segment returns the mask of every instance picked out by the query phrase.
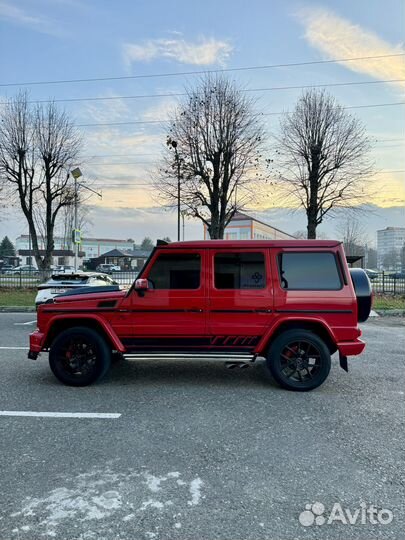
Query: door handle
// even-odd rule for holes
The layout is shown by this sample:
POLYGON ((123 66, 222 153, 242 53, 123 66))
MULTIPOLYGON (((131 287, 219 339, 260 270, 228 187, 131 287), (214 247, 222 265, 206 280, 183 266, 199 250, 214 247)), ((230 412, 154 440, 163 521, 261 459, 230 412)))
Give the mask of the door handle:
POLYGON ((203 309, 199 308, 193 308, 186 310, 186 311, 194 313, 202 313, 203 311, 203 309))

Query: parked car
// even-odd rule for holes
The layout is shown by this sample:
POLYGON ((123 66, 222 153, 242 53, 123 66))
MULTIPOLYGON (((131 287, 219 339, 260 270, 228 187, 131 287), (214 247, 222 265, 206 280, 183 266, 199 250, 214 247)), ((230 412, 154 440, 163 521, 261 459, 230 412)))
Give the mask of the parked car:
POLYGON ((96 271, 101 272, 108 273, 106 274, 111 274, 114 272, 120 272, 121 270, 120 266, 119 266, 112 264, 101 264, 96 267, 96 271))
POLYGON ((37 307, 42 304, 47 302, 52 299, 61 294, 84 287, 88 288, 93 287, 115 286, 118 290, 118 284, 107 275, 93 272, 91 273, 77 273, 66 275, 62 273, 54 274, 52 276, 48 281, 38 286, 38 292, 35 299, 35 303, 37 307))
POLYGON ((369 269, 365 269, 365 271, 370 280, 378 279, 380 275, 380 273, 374 270, 369 269))
POLYGON ((37 330, 30 335, 29 358, 36 359, 41 351, 49 351, 49 363, 54 374, 64 385, 83 386, 95 382, 108 372, 113 350, 129 358, 203 357, 226 360, 229 367, 249 365, 259 357, 265 357, 267 368, 277 382, 287 389, 302 391, 312 390, 325 382, 331 367, 331 355, 338 351, 341 367, 347 371, 347 356, 360 354, 365 346, 358 323, 366 320, 370 314, 372 294, 370 281, 363 269, 356 268, 349 270, 341 242, 324 240, 232 241, 217 240, 167 243, 159 242, 129 291, 121 291, 115 287, 93 288, 89 287, 67 292, 54 298, 52 303, 41 305, 38 311, 37 330))
POLYGON ((23 275, 21 274, 27 275, 27 274, 31 275, 35 275, 39 273, 38 269, 32 265, 21 265, 23 266, 14 267, 13 269, 6 272, 7 275, 23 275))
POLYGON ((54 269, 54 273, 67 273, 72 274, 70 273, 75 273, 75 269, 74 266, 68 265, 57 265, 54 269))
POLYGON ((389 274, 389 277, 395 279, 405 279, 405 272, 396 272, 389 274))
POLYGON ((12 265, 5 265, 0 268, 0 273, 2 274, 6 274, 12 271, 15 267, 12 265))

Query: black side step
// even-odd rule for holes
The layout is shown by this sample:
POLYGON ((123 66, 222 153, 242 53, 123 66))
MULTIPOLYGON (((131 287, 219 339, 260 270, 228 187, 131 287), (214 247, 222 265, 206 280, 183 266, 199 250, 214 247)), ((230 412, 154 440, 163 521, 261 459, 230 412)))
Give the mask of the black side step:
POLYGON ((213 360, 237 363, 238 362, 245 363, 254 362, 256 355, 249 353, 236 353, 222 352, 200 351, 202 352, 195 351, 191 352, 177 351, 170 351, 135 351, 123 354, 124 358, 131 359, 141 358, 145 359, 194 359, 213 360))

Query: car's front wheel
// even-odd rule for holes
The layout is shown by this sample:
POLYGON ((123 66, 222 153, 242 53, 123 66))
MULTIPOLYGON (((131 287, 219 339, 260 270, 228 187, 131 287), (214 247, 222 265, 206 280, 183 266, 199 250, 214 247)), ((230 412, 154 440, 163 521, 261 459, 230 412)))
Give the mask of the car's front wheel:
POLYGON ((60 333, 53 342, 50 348, 49 359, 50 368, 59 381, 67 385, 74 386, 86 386, 102 378, 111 366, 111 352, 104 339, 98 332, 90 328, 82 327, 75 327, 66 330, 60 333))
POLYGON ((331 366, 331 356, 329 348, 323 340, 317 335, 311 331, 294 329, 286 331, 279 335, 270 346, 266 363, 267 366, 275 380, 283 387, 290 390, 301 391, 307 391, 312 390, 322 384, 328 376, 331 366))

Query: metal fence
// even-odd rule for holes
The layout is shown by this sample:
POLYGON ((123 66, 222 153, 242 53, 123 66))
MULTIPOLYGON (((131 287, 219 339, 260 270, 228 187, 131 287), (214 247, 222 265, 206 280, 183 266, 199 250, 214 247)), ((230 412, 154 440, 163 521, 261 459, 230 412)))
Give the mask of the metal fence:
MULTIPOLYGON (((379 294, 400 295, 405 295, 405 276, 386 272, 382 272, 375 275, 371 278, 372 287, 375 293, 379 294)), ((31 274, 0 274, 0 288, 36 288, 40 283, 44 283, 48 279, 49 275, 37 273, 31 274)), ((137 277, 138 272, 115 272, 110 276, 123 288, 128 288, 137 277)), ((65 275, 68 279, 68 274, 65 275)))
MULTIPOLYGON (((52 273, 40 272, 6 274, 2 274, 0 270, 0 288, 35 288, 49 279, 52 273)), ((137 277, 138 272, 115 272, 109 276, 124 288, 129 287, 137 277)), ((66 279, 69 279, 69 274, 66 273, 66 279)))
POLYGON ((373 291, 378 294, 401 295, 405 295, 405 275, 403 278, 403 274, 400 276, 390 273, 382 272, 375 276, 372 276, 370 280, 372 285, 373 291))

